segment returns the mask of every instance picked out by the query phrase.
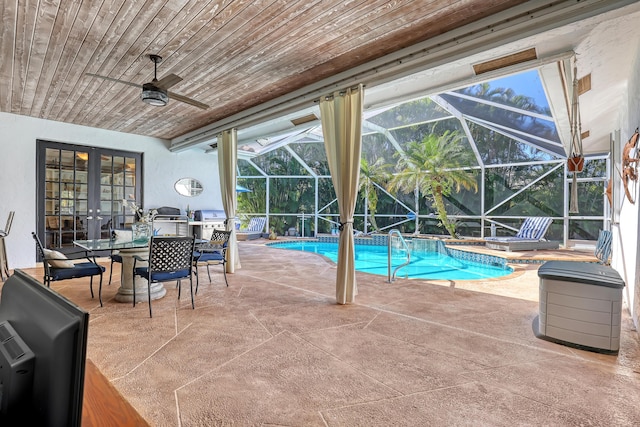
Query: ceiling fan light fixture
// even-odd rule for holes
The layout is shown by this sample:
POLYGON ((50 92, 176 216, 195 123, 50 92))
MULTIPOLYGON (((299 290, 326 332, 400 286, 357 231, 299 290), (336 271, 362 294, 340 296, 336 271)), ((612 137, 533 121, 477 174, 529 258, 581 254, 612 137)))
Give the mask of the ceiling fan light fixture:
POLYGON ((167 94, 166 90, 159 88, 151 83, 147 83, 143 85, 143 89, 141 95, 142 101, 150 105, 155 106, 165 106, 168 102, 169 98, 167 94))

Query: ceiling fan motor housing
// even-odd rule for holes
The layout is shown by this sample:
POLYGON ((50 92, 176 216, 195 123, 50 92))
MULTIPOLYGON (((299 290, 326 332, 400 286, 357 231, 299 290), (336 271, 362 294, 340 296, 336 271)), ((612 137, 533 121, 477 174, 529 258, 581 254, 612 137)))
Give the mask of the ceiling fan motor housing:
POLYGON ((155 106, 163 106, 167 104, 169 99, 167 91, 163 89, 158 87, 152 83, 144 83, 142 89, 141 98, 143 102, 155 106))

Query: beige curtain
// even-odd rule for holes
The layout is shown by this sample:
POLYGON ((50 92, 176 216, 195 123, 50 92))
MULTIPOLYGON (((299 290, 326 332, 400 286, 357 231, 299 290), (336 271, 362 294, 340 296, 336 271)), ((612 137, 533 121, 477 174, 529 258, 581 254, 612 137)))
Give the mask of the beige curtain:
POLYGON ((219 137, 218 148, 218 160, 221 194, 226 217, 226 231, 232 231, 229 242, 229 247, 227 251, 227 256, 226 271, 229 273, 234 273, 236 268, 241 268, 240 261, 238 252, 235 228, 235 221, 237 206, 236 179, 237 153, 237 132, 235 128, 222 133, 219 137))
POLYGON ((328 162, 335 191, 337 196, 341 225, 340 230, 336 285, 336 299, 339 304, 352 303, 357 293, 357 288, 355 276, 355 257, 353 219, 358 192, 361 151, 361 139, 363 92, 363 88, 361 84, 355 89, 349 89, 343 92, 336 92, 331 96, 320 99, 321 120, 328 162))

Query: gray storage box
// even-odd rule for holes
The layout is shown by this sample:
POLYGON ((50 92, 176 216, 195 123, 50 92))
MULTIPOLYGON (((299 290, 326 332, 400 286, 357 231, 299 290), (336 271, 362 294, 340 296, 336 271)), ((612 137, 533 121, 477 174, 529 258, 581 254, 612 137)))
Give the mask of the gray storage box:
POLYGON ((539 267, 538 274, 540 279, 539 290, 539 334, 563 342, 592 348, 598 350, 618 351, 620 344, 621 312, 622 308, 622 290, 625 284, 619 274, 611 267, 595 263, 563 261, 550 261, 539 267))

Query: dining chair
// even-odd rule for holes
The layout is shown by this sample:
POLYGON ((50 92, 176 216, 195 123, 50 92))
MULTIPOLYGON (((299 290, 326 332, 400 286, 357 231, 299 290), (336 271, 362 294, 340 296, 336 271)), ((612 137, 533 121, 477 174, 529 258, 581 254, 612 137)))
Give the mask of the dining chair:
MULTIPOLYGON (((188 237, 182 236, 170 236, 168 237, 152 236, 149 243, 149 254, 146 258, 138 255, 134 255, 133 276, 139 276, 143 277, 147 280, 148 290, 149 313, 152 318, 151 295, 151 283, 172 281, 177 279, 178 287, 178 299, 180 298, 181 290, 181 280, 188 278, 190 283, 191 299, 192 308, 195 309, 194 298, 194 293, 192 281, 193 258, 195 239, 193 236, 188 237), (149 266, 136 266, 138 262, 147 262, 149 266)), ((133 305, 135 308, 136 302, 136 293, 134 288, 133 297, 133 305)))
MULTIPOLYGON (((108 285, 111 285, 112 279, 113 269, 114 263, 118 263, 122 265, 123 260, 121 255, 119 255, 118 250, 112 250, 109 256, 110 262, 110 271, 108 285)), ((109 219, 106 224, 101 227, 102 229, 107 230, 109 234, 109 238, 113 240, 117 239, 117 235, 115 230, 112 226, 112 221, 113 220, 109 219)), ((121 272, 121 283, 122 281, 122 270, 121 272)))
MULTIPOLYGON (((108 285, 110 285, 112 281, 112 276, 114 263, 118 263, 122 266, 123 262, 123 258, 122 257, 117 250, 111 252, 109 256, 110 262, 110 271, 108 285)), ((122 269, 121 271, 121 284, 122 282, 122 269)))
POLYGON ((226 253, 231 233, 230 231, 214 230, 211 237, 208 241, 197 245, 194 252, 194 265, 196 269, 196 295, 199 284, 199 276, 197 268, 199 264, 206 264, 209 281, 211 283, 210 266, 213 265, 222 265, 223 274, 226 285, 228 288, 228 283, 226 273, 226 253))
MULTIPOLYGON (((109 237, 113 240, 117 240, 121 238, 128 239, 133 239, 132 230, 117 230, 109 226, 109 237)), ((108 284, 110 285, 112 281, 113 267, 115 263, 119 263, 122 268, 123 263, 123 259, 118 250, 112 250, 109 256, 110 262, 110 271, 108 284)), ((121 282, 122 284, 123 272, 121 269, 121 282)), ((111 222, 111 220, 108 221, 111 222)))
POLYGON ((9 234, 14 217, 15 211, 10 211, 5 228, 0 231, 0 277, 3 281, 5 280, 4 276, 6 273, 6 277, 9 278, 9 271, 5 240, 5 239, 9 234))
POLYGON ((49 288, 51 282, 84 277, 90 277, 90 285, 91 297, 94 298, 93 281, 94 276, 100 276, 98 293, 99 297, 100 306, 103 306, 101 295, 103 274, 106 268, 97 263, 94 256, 89 256, 89 251, 77 251, 69 254, 69 255, 82 253, 87 262, 72 262, 66 255, 54 250, 44 248, 39 238, 35 232, 32 233, 38 252, 42 260, 44 268, 44 283, 49 288))

